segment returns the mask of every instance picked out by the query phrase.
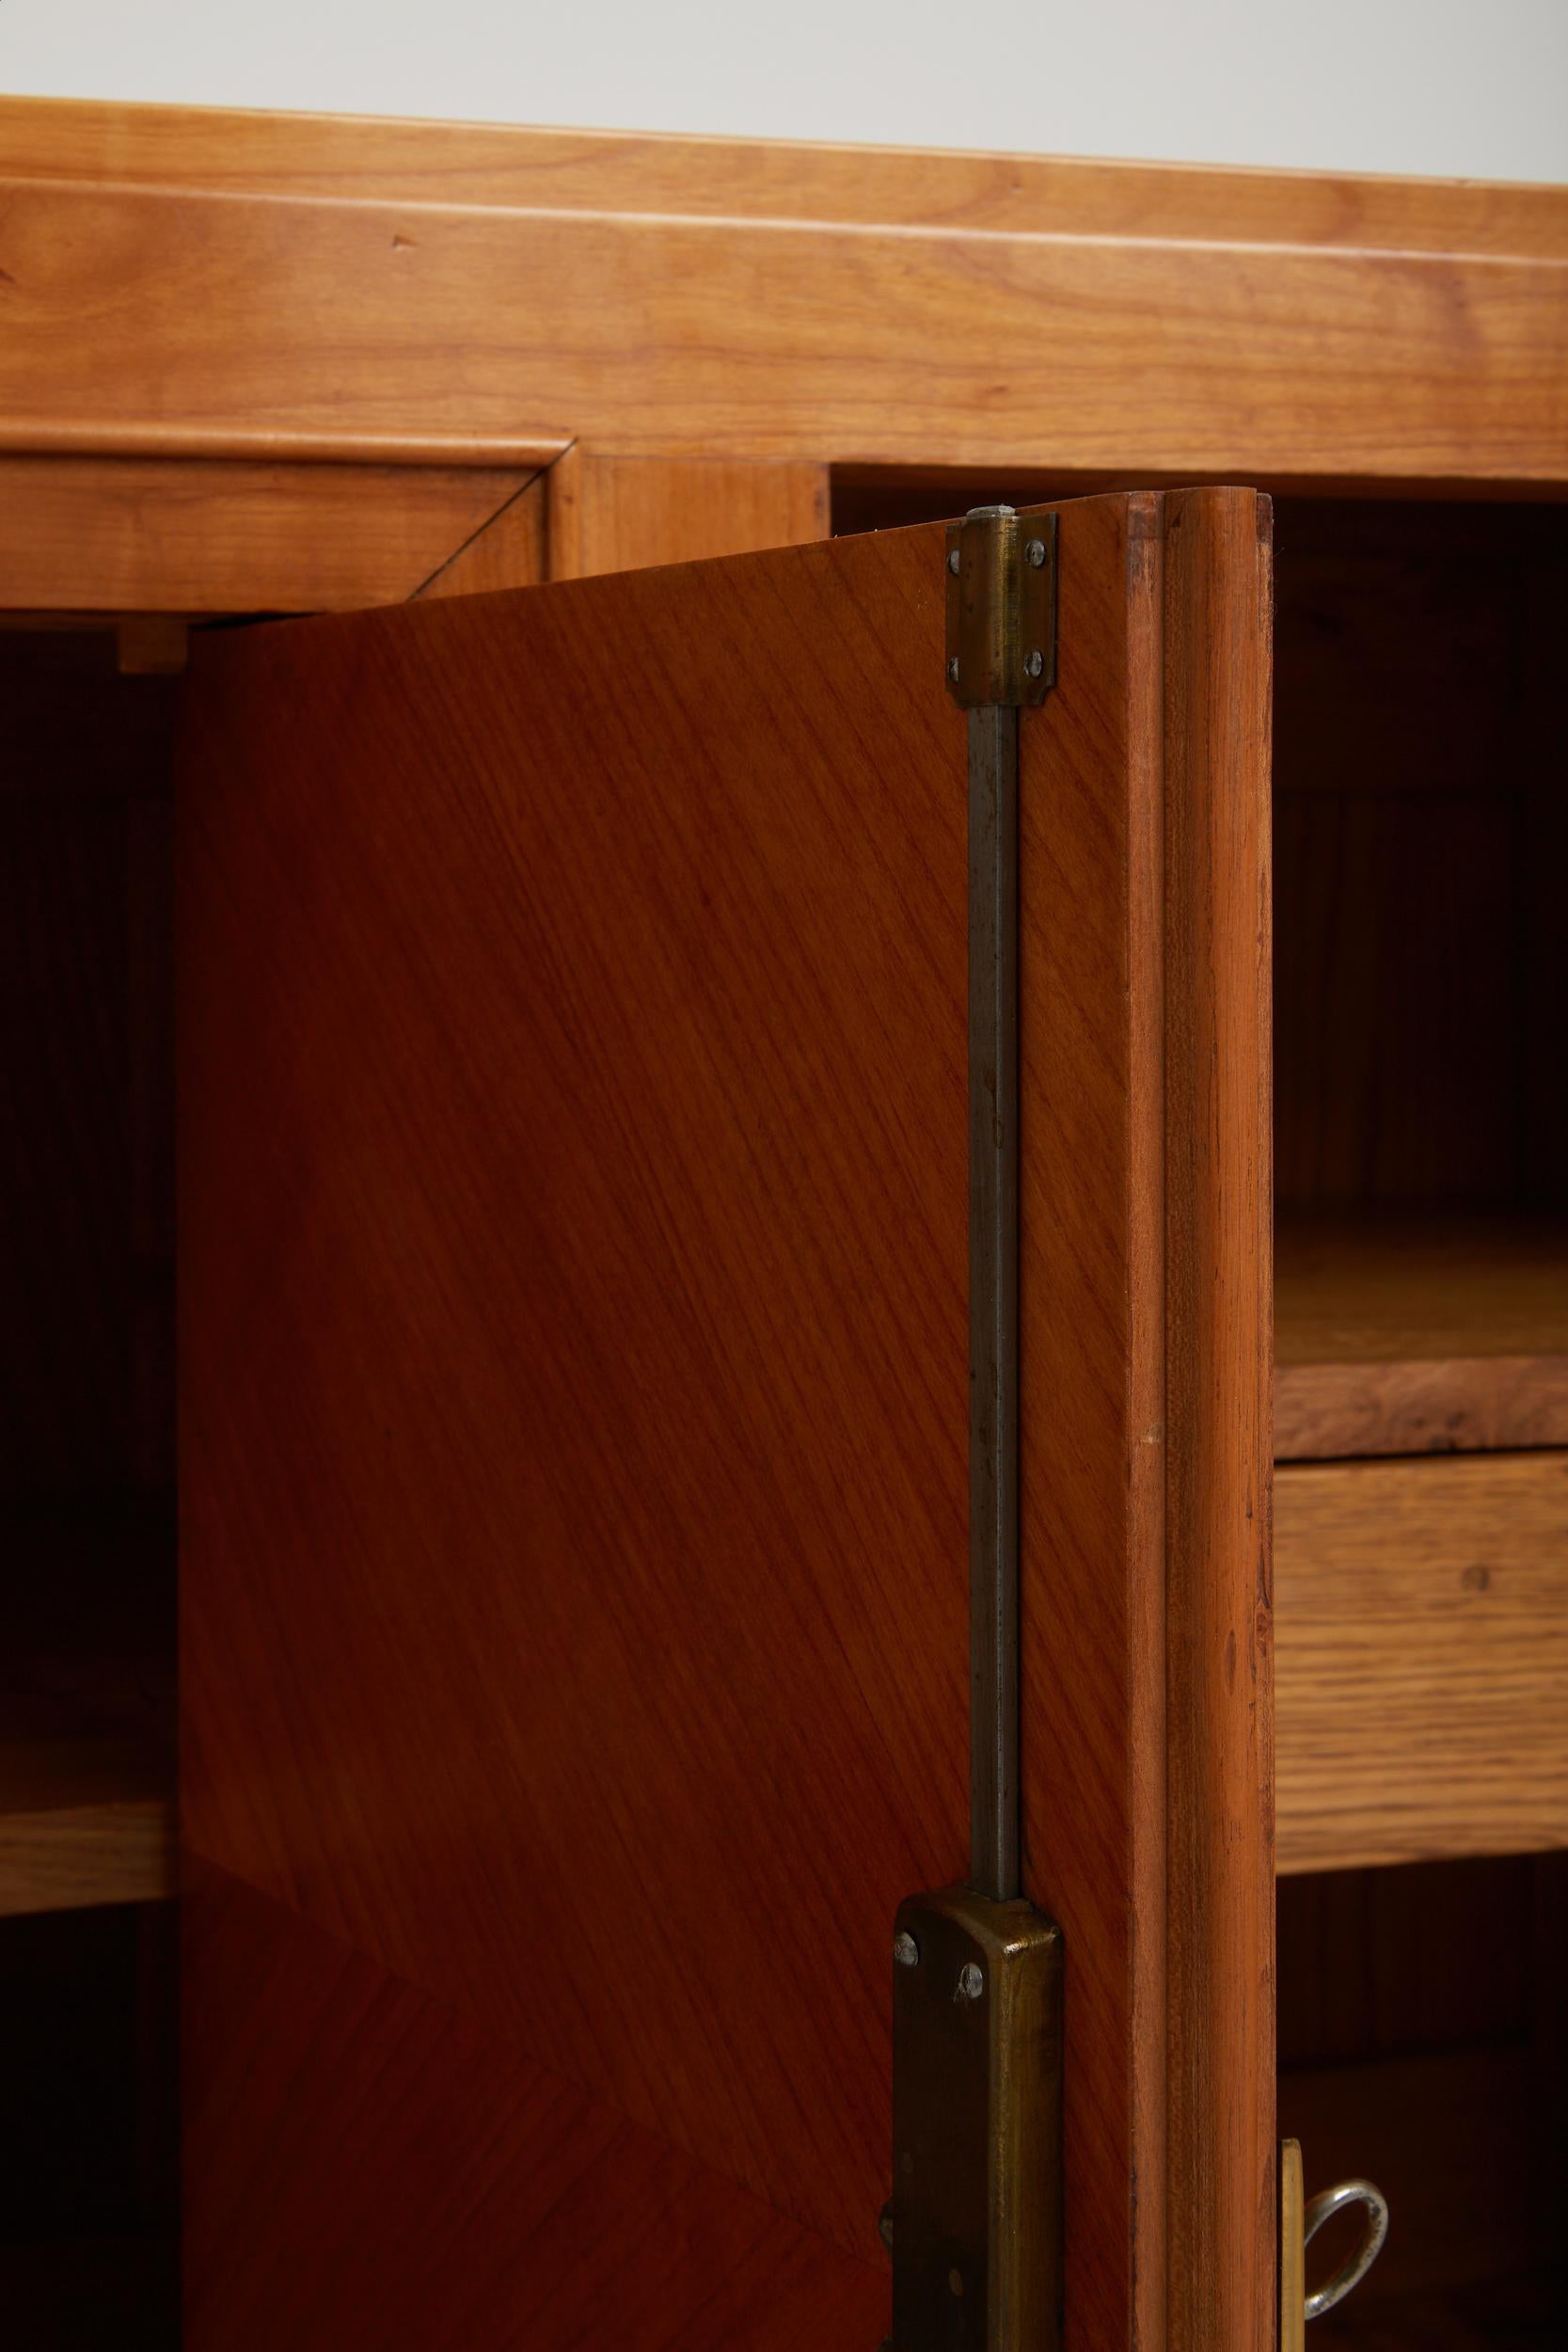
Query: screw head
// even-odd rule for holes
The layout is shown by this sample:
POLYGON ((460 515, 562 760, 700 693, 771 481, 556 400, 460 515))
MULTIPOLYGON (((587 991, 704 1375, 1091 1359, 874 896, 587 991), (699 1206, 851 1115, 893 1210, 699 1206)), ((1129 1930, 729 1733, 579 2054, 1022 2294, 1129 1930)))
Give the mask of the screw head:
POLYGON ((1026 658, 1024 667, 1028 675, 1032 678, 1039 677, 1043 671, 1043 654, 1037 649, 1030 651, 1026 658))
POLYGON ((891 2251, 894 2241, 894 2220, 892 2201, 890 2200, 881 2207, 879 2218, 879 2233, 884 2246, 891 2251))
POLYGON ((965 2000, 974 2001, 980 1999, 984 1990, 984 1978, 982 1970, 977 1963, 971 1962, 963 1965, 958 1973, 958 1989, 959 1996, 965 2000))
POLYGON ((1024 550, 1025 560, 1032 568, 1042 568, 1046 560, 1046 548, 1044 541, 1038 538, 1032 538, 1026 543, 1024 550))
POLYGON ((949 550, 947 557, 947 568, 950 574, 957 576, 960 573, 961 565, 960 548, 956 546, 949 550))
POLYGON ((951 2294, 955 2296, 961 2296, 964 2291, 963 2276, 956 2266, 950 2268, 948 2275, 948 2284, 951 2294))
POLYGON ((951 683, 957 684, 959 676, 959 661, 958 656, 949 659, 946 667, 946 675, 951 683))
POLYGON ((913 1935, 905 1930, 895 1936, 893 1948, 895 1961, 898 1965, 911 1967, 918 1964, 920 1956, 918 1944, 913 1935))

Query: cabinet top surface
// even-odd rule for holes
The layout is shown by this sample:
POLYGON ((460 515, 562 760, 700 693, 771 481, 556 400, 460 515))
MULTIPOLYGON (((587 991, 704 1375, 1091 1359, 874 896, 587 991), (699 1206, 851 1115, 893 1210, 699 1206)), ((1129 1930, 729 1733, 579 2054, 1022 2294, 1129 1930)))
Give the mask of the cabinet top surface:
POLYGON ((478 206, 691 214, 699 217, 783 218, 1032 235, 1057 233, 1169 243, 1193 240, 1568 257, 1568 188, 1535 184, 1053 156, 50 99, 0 98, 0 162, 5 177, 478 206))
POLYGON ((1469 485, 1545 496, 1568 482, 1568 190, 1041 158, 13 100, 0 102, 0 184, 6 188, 0 448, 39 453, 545 463, 575 440, 603 454, 800 460, 846 468, 945 468, 1002 485, 1212 480, 1469 485))

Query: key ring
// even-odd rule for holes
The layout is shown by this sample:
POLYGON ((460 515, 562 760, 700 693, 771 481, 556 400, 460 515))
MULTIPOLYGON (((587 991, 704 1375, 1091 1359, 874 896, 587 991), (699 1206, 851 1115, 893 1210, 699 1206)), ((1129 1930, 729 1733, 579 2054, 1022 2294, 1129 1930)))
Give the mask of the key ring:
POLYGON ((1319 2317, 1338 2304, 1363 2279, 1382 2249, 1388 2229, 1388 2207, 1380 2191, 1366 2179, 1349 2179, 1319 2193, 1305 2206, 1303 2245, 1308 2242, 1331 2217, 1350 2204, 1360 2203, 1368 2209, 1360 2244, 1323 2286, 1306 2296, 1305 2314, 1307 2321, 1319 2317))

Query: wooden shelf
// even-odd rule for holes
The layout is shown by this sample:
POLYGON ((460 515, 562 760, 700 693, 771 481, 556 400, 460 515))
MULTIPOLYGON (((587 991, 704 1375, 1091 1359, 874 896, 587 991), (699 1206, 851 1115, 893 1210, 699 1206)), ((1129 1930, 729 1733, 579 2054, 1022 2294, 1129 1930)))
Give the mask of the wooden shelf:
POLYGON ((1275 1243, 1275 1454, 1281 1461, 1568 1445, 1568 1220, 1470 1216, 1404 1218, 1380 1213, 1353 1218, 1280 1218, 1275 1243))
POLYGON ((0 1639, 0 1915, 159 1899, 173 1892, 173 1645, 168 1608, 172 1535, 166 1515, 70 1508, 7 1514, 2 1535, 15 1563, 0 1639))
POLYGON ((1568 1459, 1552 1451, 1433 1460, 1287 1465, 1275 1476, 1276 1865, 1281 1874, 1472 1854, 1544 1851, 1568 1846, 1568 1459))

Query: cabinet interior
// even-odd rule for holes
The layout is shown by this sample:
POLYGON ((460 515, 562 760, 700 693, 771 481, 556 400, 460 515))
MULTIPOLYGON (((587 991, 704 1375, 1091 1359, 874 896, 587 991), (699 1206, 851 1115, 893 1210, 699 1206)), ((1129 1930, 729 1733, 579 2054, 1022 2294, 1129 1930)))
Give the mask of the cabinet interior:
MULTIPOLYGON (((1568 1005, 1568 927, 1561 915, 1561 877, 1568 861, 1568 712, 1560 690, 1561 647, 1568 630, 1568 508, 1453 500, 1307 497, 1275 494, 1275 1167, 1276 1211, 1276 1453, 1283 1461, 1568 1444, 1568 1108, 1560 1045, 1568 1005)), ((1022 505, 1086 486, 1044 476, 1001 485, 945 475, 917 482, 856 473, 836 485, 834 528, 864 531, 933 519, 1002 496, 1022 505)))
MULTIPOLYGON (((1568 1753, 1560 1700, 1568 1599, 1559 1501, 1549 1480, 1568 1441, 1568 723, 1560 680, 1568 623, 1568 508, 1498 501, 1305 496, 1275 492, 1275 1516, 1279 2131, 1302 2140, 1308 2192, 1356 2174, 1377 2181, 1391 2205, 1387 2248, 1361 2288, 1307 2335, 1376 2352, 1544 2352, 1565 2339, 1563 2106, 1568 2099, 1568 1854, 1523 1850, 1568 1838, 1568 1753), (1323 1867, 1331 1857, 1381 1860, 1383 1839, 1433 1856, 1391 1867, 1323 1867), (1410 1458, 1449 1454, 1432 1500, 1410 1458)), ((835 529, 899 528, 1003 499, 1018 505, 1119 484, 861 475, 837 483, 835 529)), ((1308 2280, 1325 2277, 1350 2247, 1353 2216, 1313 2242, 1308 2280)))
POLYGON ((0 1850, 0 2076, 8 2083, 6 2183, 0 2204, 0 2289, 14 2339, 36 2352, 177 2341, 174 1912, 162 1899, 172 1890, 174 1581, 171 729, 175 679, 120 674, 112 627, 0 629, 0 692, 8 717, 0 803, 0 1048, 8 1112, 0 1166, 0 1215, 11 1242, 0 1264, 0 1505, 5 1549, 0 1850))
MULTIPOLYGON (((7 1220, 0 1500, 19 1572, 7 1581, 6 1887, 0 1939, 14 2078, 24 2086, 0 2272, 32 2345, 172 2341, 172 1837, 174 1513, 172 730, 179 679, 131 670, 113 624, 0 628, 0 678, 10 717, 0 865, 1 1048, 12 1113, 3 1177, 7 1220), (87 2167, 69 2161, 72 2137, 96 2142, 87 2167)), ((1279 1455, 1289 1464, 1568 1446, 1568 1091, 1562 1084, 1568 938, 1559 901, 1568 843, 1568 725, 1555 680, 1568 620, 1568 510, 1539 505, 1283 496, 1276 501, 1275 1038, 1279 1455)), ((1388 2249, 1371 2281, 1315 2339, 1443 2352, 1562 2341, 1563 1985, 1568 1979, 1568 1879, 1561 1855, 1495 1854, 1282 1878, 1279 1892, 1280 2128, 1304 2139, 1310 2188, 1348 2171, 1380 2179, 1395 2211, 1388 2249)), ((840 479, 834 529, 894 528, 1006 495, 1021 502, 1096 485, 957 481, 840 479)))
MULTIPOLYGON (((1358 2175, 1375 2180, 1388 2200, 1391 2219, 1386 2249, 1360 2288, 1308 2329, 1308 2345, 1351 2344, 1370 2352, 1539 2352, 1561 2344, 1568 2314, 1568 2241, 1561 2225, 1568 2163, 1561 2120, 1568 2085, 1568 1854, 1484 1858, 1289 1878, 1279 1883, 1277 1979, 1279 2131, 1302 2141, 1309 2194, 1331 2182, 1358 2175)), ((1308 2281, 1326 2277, 1354 2243, 1354 2217, 1328 2223, 1308 2252, 1308 2281)))

